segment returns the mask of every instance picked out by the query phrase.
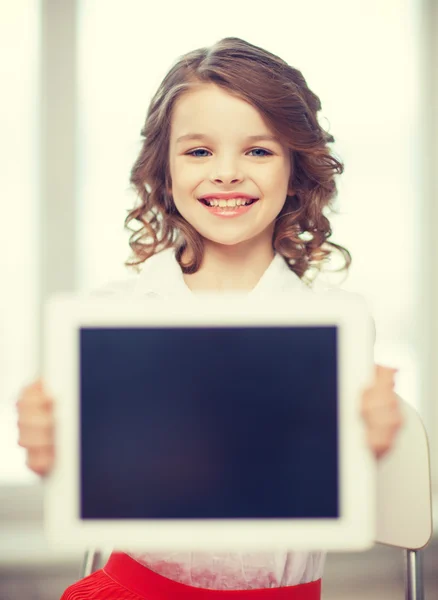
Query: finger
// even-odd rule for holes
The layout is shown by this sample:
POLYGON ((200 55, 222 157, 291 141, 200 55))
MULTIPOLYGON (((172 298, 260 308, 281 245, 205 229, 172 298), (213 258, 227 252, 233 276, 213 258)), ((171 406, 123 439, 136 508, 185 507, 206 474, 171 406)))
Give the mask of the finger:
POLYGON ((383 432, 388 431, 394 431, 399 430, 403 423, 403 417, 398 413, 387 413, 383 412, 380 414, 375 416, 375 418, 371 418, 368 424, 369 428, 374 430, 383 432))
POLYGON ((23 430, 19 430, 18 441, 18 445, 27 449, 31 449, 44 448, 48 446, 52 446, 54 441, 53 429, 52 427, 44 429, 39 428, 37 429, 27 428, 23 430))
POLYGON ((399 407, 393 408, 389 406, 382 405, 380 406, 366 406, 362 407, 361 414, 364 421, 367 427, 368 431, 386 432, 387 431, 391 432, 396 431, 403 425, 404 419, 401 411, 399 407))
POLYGON ((53 407, 53 398, 47 395, 37 391, 33 390, 27 392, 23 395, 19 397, 16 403, 16 407, 18 411, 29 409, 34 409, 42 411, 51 411, 53 407))
POLYGON ((365 400, 362 404, 360 410, 360 414, 368 426, 385 426, 394 423, 402 423, 403 421, 402 413, 399 404, 397 396, 396 398, 388 398, 384 401, 378 398, 376 399, 365 400))
POLYGON ((47 429, 53 427, 53 415, 46 412, 41 412, 33 410, 31 411, 23 411, 18 417, 17 421, 17 425, 19 429, 24 431, 28 429, 37 431, 47 429))
POLYGON ((36 403, 40 399, 46 399, 51 398, 50 395, 45 392, 40 386, 32 385, 25 389, 19 394, 17 402, 21 402, 25 401, 29 403, 36 403))
POLYGON ((29 393, 38 392, 43 392, 43 384, 42 379, 38 379, 26 385, 20 390, 20 395, 25 395, 29 393))
POLYGON ((383 408, 386 408, 391 411, 400 411, 400 399, 392 390, 378 390, 374 389, 363 393, 361 400, 361 409, 367 412, 383 408))
POLYGON ((394 391, 395 385, 395 381, 386 381, 381 379, 376 381, 372 384, 362 390, 361 398, 362 402, 379 401, 386 398, 390 395, 398 398, 394 391))
POLYGON ((54 448, 52 447, 42 449, 34 450, 29 452, 26 459, 26 464, 30 469, 36 473, 41 476, 47 475, 53 466, 54 462, 54 448))
POLYGON ((363 419, 364 419, 368 426, 377 427, 385 427, 395 425, 401 426, 403 422, 403 417, 399 407, 386 404, 370 404, 362 406, 360 413, 363 419))
POLYGON ((396 431, 381 431, 373 430, 368 432, 367 438, 368 444, 370 448, 374 453, 377 457, 381 457, 385 453, 393 446, 396 435, 396 431))
POLYGON ((394 367, 390 367, 378 364, 375 364, 375 372, 376 374, 387 373, 392 373, 394 374, 398 372, 399 368, 394 367))
POLYGON ((398 397, 394 390, 395 384, 395 380, 390 380, 380 379, 375 381, 373 384, 363 389, 362 394, 362 399, 365 401, 370 401, 374 398, 381 398, 385 399, 390 396, 396 398, 398 402, 398 397))
POLYGON ((381 365, 375 365, 375 384, 382 385, 388 384, 389 385, 394 385, 395 381, 395 376, 399 369, 392 368, 388 367, 385 367, 381 365))

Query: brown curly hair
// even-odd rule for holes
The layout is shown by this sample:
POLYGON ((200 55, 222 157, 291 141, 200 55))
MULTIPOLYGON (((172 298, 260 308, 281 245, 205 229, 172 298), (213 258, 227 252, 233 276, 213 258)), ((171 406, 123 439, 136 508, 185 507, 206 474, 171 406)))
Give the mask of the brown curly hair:
POLYGON ((238 38, 228 36, 210 47, 194 50, 180 57, 165 77, 150 104, 141 135, 144 139, 141 151, 131 171, 130 181, 141 203, 129 212, 124 225, 132 233, 129 243, 134 256, 124 264, 135 268, 157 252, 175 246, 177 259, 184 273, 195 273, 202 264, 204 248, 202 236, 180 215, 168 191, 171 186, 168 157, 172 110, 177 98, 202 83, 213 83, 228 92, 248 102, 260 112, 268 125, 289 150, 291 169, 290 188, 296 193, 287 197, 283 208, 276 219, 273 237, 273 249, 284 257, 288 266, 309 286, 335 251, 343 256, 343 266, 332 271, 347 271, 351 263, 351 254, 345 248, 327 240, 333 234, 326 213, 334 210, 332 202, 337 194, 335 175, 343 172, 343 164, 333 156, 327 144, 334 142, 334 138, 322 128, 317 119, 317 113, 321 108, 321 101, 309 88, 301 72, 267 51, 238 38), (182 257, 186 248, 190 249, 191 262, 183 264, 182 257), (141 225, 136 230, 128 225, 134 220, 141 225))

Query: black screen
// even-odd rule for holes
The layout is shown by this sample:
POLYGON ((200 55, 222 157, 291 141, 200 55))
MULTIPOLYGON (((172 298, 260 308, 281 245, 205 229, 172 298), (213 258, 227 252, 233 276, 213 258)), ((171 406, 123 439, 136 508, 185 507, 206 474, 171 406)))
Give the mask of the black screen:
POLYGON ((297 518, 334 518, 339 517, 337 335, 336 327, 293 327, 158 328, 81 328, 80 335, 80 509, 82 519, 297 518))

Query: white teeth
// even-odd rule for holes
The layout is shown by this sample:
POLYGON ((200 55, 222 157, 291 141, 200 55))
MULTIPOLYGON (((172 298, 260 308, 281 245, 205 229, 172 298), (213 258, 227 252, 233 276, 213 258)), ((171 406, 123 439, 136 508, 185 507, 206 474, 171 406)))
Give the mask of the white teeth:
POLYGON ((228 200, 220 199, 216 199, 212 198, 205 201, 212 207, 216 207, 215 206, 223 208, 228 207, 243 206, 248 204, 252 201, 244 198, 237 198, 228 200))

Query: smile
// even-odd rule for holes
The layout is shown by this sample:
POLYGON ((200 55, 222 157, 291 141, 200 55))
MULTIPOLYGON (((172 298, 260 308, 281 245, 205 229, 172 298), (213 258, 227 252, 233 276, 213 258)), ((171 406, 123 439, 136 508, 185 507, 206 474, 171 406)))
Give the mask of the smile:
POLYGON ((222 208, 230 207, 243 206, 251 204, 257 200, 252 200, 245 198, 235 198, 228 200, 211 198, 209 199, 201 199, 201 201, 208 206, 218 206, 222 208))
POLYGON ((254 200, 250 200, 245 198, 237 198, 229 200, 217 199, 212 198, 210 199, 202 199, 198 201, 212 214, 221 217, 234 217, 242 215, 248 212, 254 204, 258 203, 258 199, 254 200))

